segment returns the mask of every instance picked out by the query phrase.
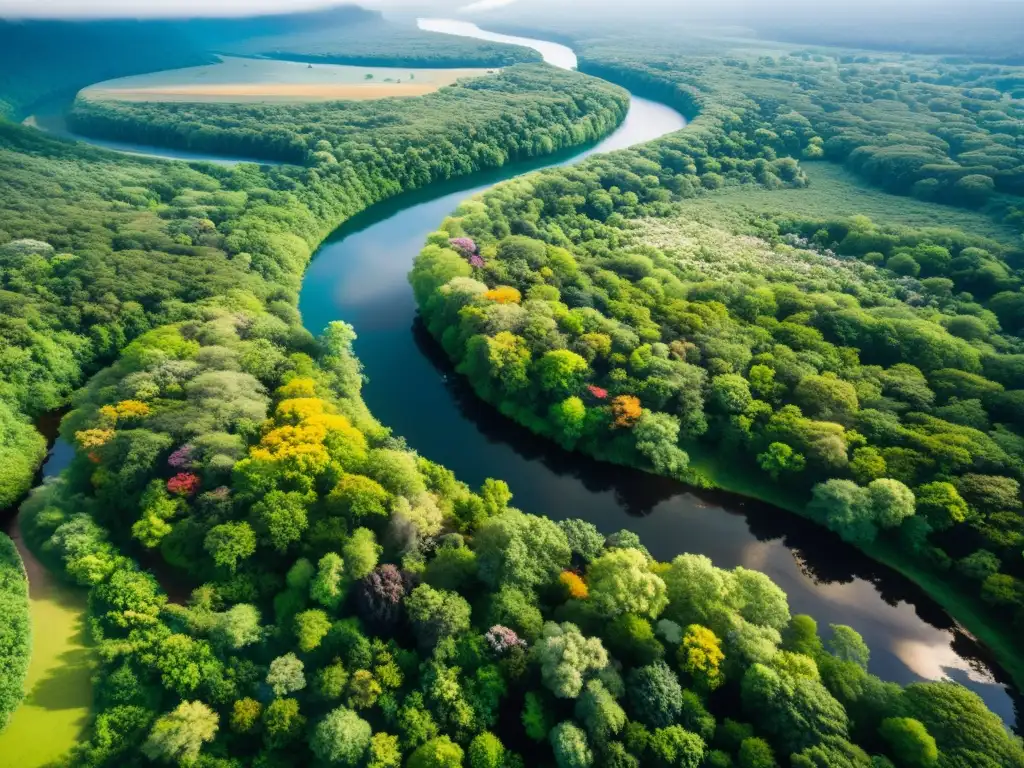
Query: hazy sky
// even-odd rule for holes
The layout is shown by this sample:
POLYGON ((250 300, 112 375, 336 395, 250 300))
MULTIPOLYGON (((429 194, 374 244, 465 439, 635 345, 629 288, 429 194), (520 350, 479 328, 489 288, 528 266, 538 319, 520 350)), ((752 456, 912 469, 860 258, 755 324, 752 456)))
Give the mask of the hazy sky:
MULTIPOLYGON (((633 13, 658 10, 675 13, 681 10, 727 10, 760 14, 771 8, 817 12, 834 12, 845 7, 862 12, 868 9, 919 9, 923 12, 941 12, 956 7, 1024 2, 1024 0, 872 0, 826 0, 824 5, 818 0, 351 0, 351 4, 382 10, 431 13, 450 12, 461 9, 469 12, 486 10, 512 4, 532 9, 549 8, 598 11, 615 8, 633 13)), ((342 4, 347 0, 0 0, 0 17, 86 17, 109 16, 133 18, 159 16, 238 15, 294 11, 342 4)))
MULTIPOLYGON (((162 16, 238 15, 294 11, 342 4, 342 0, 140 0, 25 0, 0 0, 0 16, 15 17, 34 17, 111 16, 132 18, 162 16)), ((457 8, 470 0, 366 0, 355 4, 370 8, 402 10, 407 11, 457 8)))

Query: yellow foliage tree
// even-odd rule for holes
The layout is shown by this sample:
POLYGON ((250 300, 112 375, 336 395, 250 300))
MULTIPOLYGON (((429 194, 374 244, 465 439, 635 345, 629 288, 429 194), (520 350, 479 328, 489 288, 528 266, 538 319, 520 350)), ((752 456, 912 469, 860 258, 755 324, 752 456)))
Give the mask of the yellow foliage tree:
POLYGON ((493 289, 487 291, 483 294, 484 298, 501 304, 510 303, 520 303, 521 299, 520 291, 513 287, 509 286, 498 286, 493 289))
POLYGON ((128 420, 142 418, 149 415, 151 411, 149 405, 141 401, 135 400, 125 400, 112 405, 107 405, 100 408, 99 413, 108 423, 115 424, 121 420, 128 420))
POLYGON ((282 386, 276 392, 277 396, 283 399, 296 398, 307 398, 316 396, 316 383, 314 379, 307 377, 297 377, 282 386))
POLYGON ((115 431, 111 429, 98 429, 92 429, 82 430, 75 433, 75 438, 81 448, 87 450, 97 448, 103 446, 113 438, 115 431))
POLYGON ((687 626, 678 654, 680 669, 693 680, 695 686, 706 692, 713 691, 724 682, 724 676, 720 669, 724 656, 719 639, 712 630, 700 625, 695 624, 687 626))
POLYGON ((564 571, 559 575, 559 580, 566 588, 571 598, 578 599, 586 599, 589 594, 588 587, 581 577, 571 571, 564 571))

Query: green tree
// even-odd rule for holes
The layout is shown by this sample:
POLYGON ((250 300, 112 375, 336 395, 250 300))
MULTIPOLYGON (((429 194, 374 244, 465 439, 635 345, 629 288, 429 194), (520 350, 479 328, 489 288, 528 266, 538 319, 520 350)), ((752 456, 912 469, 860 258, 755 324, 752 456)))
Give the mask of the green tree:
POLYGON ((954 525, 965 521, 969 513, 968 505, 951 483, 938 481, 919 486, 915 492, 917 513, 923 515, 929 524, 934 530, 941 531, 946 530, 954 525))
POLYGON ((680 715, 683 705, 681 688, 677 677, 664 662, 658 661, 653 664, 632 670, 627 677, 626 692, 631 711, 635 718, 651 728, 664 728, 673 724, 680 715))
POLYGON ((654 733, 649 746, 651 753, 656 757, 658 765, 668 768, 699 768, 703 763, 705 751, 705 743, 698 735, 688 731, 677 725, 657 729, 654 733))
POLYGON ((292 653, 288 653, 273 660, 270 665, 266 678, 266 682, 271 688, 276 696, 280 697, 305 688, 306 684, 303 662, 292 653))
POLYGON ((474 737, 468 748, 469 768, 502 768, 504 764, 505 748, 499 739, 493 733, 485 732, 474 737))
POLYGON ((842 706, 819 681, 802 677, 794 677, 780 673, 756 662, 745 672, 741 686, 744 711, 766 732, 772 735, 781 748, 789 752, 798 752, 828 737, 835 736, 843 739, 847 737, 848 717, 842 706))
POLYGON ((252 556, 256 549, 256 536, 249 524, 244 522, 231 522, 214 526, 207 534, 204 541, 204 546, 216 565, 234 572, 239 562, 252 556))
POLYGON ((594 755, 588 743, 585 732, 570 721, 564 721, 553 728, 550 733, 550 740, 558 768, 588 768, 594 763, 594 755))
POLYGON ((297 641, 299 650, 305 653, 311 652, 320 646, 322 640, 328 633, 331 627, 330 620, 325 612, 317 609, 300 612, 295 617, 294 622, 297 641))
POLYGON ((474 540, 474 549, 478 558, 480 578, 491 587, 513 586, 523 588, 532 588, 554 579, 570 562, 571 552, 566 536, 554 521, 510 510, 487 520, 479 529, 474 540))
POLYGON ((534 364, 536 380, 542 390, 552 398, 561 399, 577 393, 581 388, 589 368, 585 359, 577 354, 566 349, 556 349, 545 353, 534 364))
POLYGON ((588 570, 590 601, 596 610, 609 617, 630 613, 656 618, 668 603, 665 585, 661 578, 651 573, 648 559, 640 552, 634 549, 617 549, 601 556, 592 563, 588 570))
POLYGON ((336 701, 341 698, 346 688, 349 678, 349 674, 340 660, 335 660, 334 662, 324 667, 317 672, 314 682, 313 689, 317 696, 326 701, 336 701))
POLYGON ((222 642, 229 647, 236 650, 259 642, 263 635, 260 625, 260 612, 254 605, 240 603, 235 605, 219 616, 215 636, 222 642))
POLYGON ((219 716, 203 702, 195 701, 183 701, 173 711, 158 718, 141 750, 148 758, 155 761, 176 763, 188 765, 196 761, 204 743, 212 742, 218 730, 219 716))
POLYGON ((776 768, 777 764, 772 749, 767 742, 759 738, 747 738, 742 741, 737 758, 739 768, 776 768))
POLYGON ((275 490, 267 494, 253 506, 251 511, 254 528, 262 540, 281 552, 286 552, 291 546, 299 541, 308 526, 307 505, 309 501, 307 495, 294 492, 284 492, 275 490))
POLYGON ((233 702, 230 726, 234 732, 242 734, 251 733, 258 725, 263 708, 259 701, 251 698, 244 698, 233 702))
POLYGON ((314 727, 309 744, 314 755, 328 765, 346 766, 352 768, 361 764, 364 756, 369 748, 372 734, 371 726, 351 710, 340 707, 331 711, 314 727))
POLYGON ((832 624, 830 627, 833 634, 828 643, 828 649, 830 653, 841 660, 854 663, 862 669, 867 670, 870 654, 869 648, 859 633, 848 626, 832 624))
POLYGON ((462 768, 464 753, 461 747, 455 743, 447 736, 442 736, 430 740, 417 748, 410 756, 407 763, 407 768, 462 768))
POLYGON ((922 723, 911 718, 890 717, 882 721, 879 732, 889 747, 893 756, 897 759, 900 765, 905 765, 911 768, 928 768, 937 764, 939 755, 936 743, 922 723))
POLYGON ((376 566, 382 549, 377 543, 373 532, 365 528, 356 528, 342 547, 342 554, 346 576, 351 580, 358 580, 368 575, 376 566))
POLYGON ((277 698, 266 707, 263 713, 263 721, 264 741, 269 747, 277 749, 283 748, 297 740, 301 735, 306 726, 306 718, 300 713, 299 702, 292 698, 277 698))
POLYGON ((845 422, 857 411, 859 404, 855 386, 831 374, 805 376, 794 389, 794 397, 798 405, 810 416, 828 421, 845 422))
POLYGON ((590 737, 596 745, 606 745, 620 733, 626 724, 626 713, 600 680, 591 680, 586 683, 584 691, 577 700, 575 707, 576 718, 583 723, 590 737))
POLYGON ((400 768, 402 760, 402 753, 396 736, 382 732, 376 732, 371 738, 367 759, 367 768, 400 768))
POLYGON ((340 604, 345 592, 344 561, 337 553, 327 553, 319 561, 316 575, 310 584, 310 597, 327 608, 336 609, 340 604))
POLYGON ((785 472, 797 473, 802 471, 805 467, 805 459, 803 455, 795 452, 790 446, 784 443, 772 442, 766 450, 757 456, 758 466, 776 480, 785 472))
POLYGON ((405 600, 407 613, 421 647, 425 649, 432 649, 443 639, 456 636, 470 628, 470 605, 457 593, 434 589, 428 585, 420 585, 405 600))
POLYGON ((586 679, 606 667, 608 663, 608 656, 599 638, 585 638, 576 626, 568 622, 560 624, 549 622, 544 625, 542 636, 532 649, 532 654, 540 665, 543 682, 556 697, 574 699, 581 693, 586 679))
POLYGON ((591 562, 601 555, 604 549, 605 537, 592 523, 578 519, 570 519, 559 521, 558 525, 565 535, 573 555, 585 562, 591 562))
POLYGON ((539 742, 547 739, 552 726, 551 720, 546 706, 538 693, 533 691, 528 691, 525 696, 523 712, 521 718, 527 736, 533 740, 539 742))

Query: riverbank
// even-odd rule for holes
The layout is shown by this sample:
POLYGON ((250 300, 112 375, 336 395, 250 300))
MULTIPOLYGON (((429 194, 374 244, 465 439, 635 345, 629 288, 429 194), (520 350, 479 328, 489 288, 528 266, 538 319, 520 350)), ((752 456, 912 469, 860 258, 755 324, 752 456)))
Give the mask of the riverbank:
POLYGON ((0 736, 0 768, 42 768, 63 755, 82 738, 87 726, 92 699, 90 651, 86 629, 87 593, 58 581, 26 545, 15 525, 12 536, 24 563, 29 580, 29 607, 32 626, 32 654, 25 681, 25 698, 0 736))
MULTIPOLYGON (((896 543, 883 540, 858 548, 874 560, 898 572, 916 584, 951 616, 968 634, 976 639, 991 652, 994 660, 1007 675, 1017 690, 1024 690, 1024 661, 1021 657, 1016 638, 1006 629, 996 624, 987 611, 980 610, 978 601, 942 575, 908 560, 896 543)), ((763 502, 810 520, 806 510, 807 498, 768 481, 758 473, 745 471, 735 463, 735 457, 725 458, 696 444, 689 444, 684 447, 690 456, 690 467, 712 482, 717 489, 763 502)))
MULTIPOLYGON (((30 660, 24 683, 25 697, 20 707, 13 714, 7 728, 0 733, 0 768, 43 768, 61 756, 80 740, 87 726, 92 701, 91 652, 86 630, 87 592, 59 580, 30 548, 22 535, 19 512, 13 512, 0 521, 16 547, 25 569, 29 587, 29 619, 33 629, 30 660)), ((64 410, 41 416, 36 426, 49 445, 48 457, 36 481, 55 476, 66 467, 73 455, 70 446, 56 441, 58 426, 64 410)))
POLYGON ((0 624, 0 734, 4 730, 11 715, 21 705, 24 691, 24 680, 31 655, 32 629, 29 616, 28 585, 24 564, 13 541, 4 533, 0 532, 0 616, 3 620, 0 624))
MULTIPOLYGON (((995 679, 1002 674, 984 671, 991 655, 958 630, 956 622, 902 572, 844 543, 824 528, 786 510, 786 504, 757 504, 754 495, 695 492, 677 482, 570 453, 505 417, 472 393, 416 319, 417 308, 405 276, 427 237, 461 202, 490 187, 468 185, 456 192, 433 186, 374 207, 338 230, 317 253, 307 270, 300 295, 300 309, 307 329, 314 333, 333 320, 345 320, 357 329, 355 348, 370 382, 362 393, 373 414, 424 456, 451 469, 474 488, 490 476, 508 481, 518 508, 559 519, 584 518, 608 534, 626 527, 640 535, 655 556, 667 560, 684 551, 705 554, 721 567, 740 565, 765 572, 788 593, 793 612, 811 614, 822 624, 849 624, 862 633, 872 650, 871 671, 900 683, 951 676, 969 686, 1009 723, 1015 722, 1014 706, 995 679), (388 259, 380 259, 380 242, 390 243, 388 259)), ((588 155, 641 144, 684 127, 684 116, 660 104, 630 127, 631 119, 588 155)), ((633 95, 630 115, 654 104, 633 95)))

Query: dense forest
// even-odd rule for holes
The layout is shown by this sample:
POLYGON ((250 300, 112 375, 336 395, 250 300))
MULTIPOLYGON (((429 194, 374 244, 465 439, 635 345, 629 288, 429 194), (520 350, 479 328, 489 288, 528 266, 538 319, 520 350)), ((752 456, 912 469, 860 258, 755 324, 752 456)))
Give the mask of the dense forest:
POLYGON ((712 4, 678 4, 667 0, 637 0, 628 6, 628 18, 623 18, 623 7, 615 3, 591 3, 586 14, 580 14, 572 3, 553 3, 548 0, 517 0, 487 13, 487 29, 528 36, 538 36, 576 46, 600 38, 631 37, 635 46, 653 41, 662 48, 667 39, 674 41, 673 53, 689 50, 698 39, 711 40, 720 48, 741 46, 762 47, 762 40, 891 52, 895 51, 951 57, 978 62, 1024 64, 1024 10, 1019 3, 996 0, 949 0, 939 5, 923 0, 840 2, 825 4, 811 0, 788 0, 784 3, 751 3, 746 0, 721 0, 712 4))
MULTIPOLYGON (((297 122, 275 131, 267 125, 270 114, 287 121, 285 108, 254 108, 246 113, 251 123, 241 131, 221 131, 212 121, 207 133, 214 142, 232 140, 260 155, 289 146, 311 162, 309 167, 189 166, 127 157, 51 139, 31 129, 0 123, 0 175, 8 191, 0 205, 2 336, 0 344, 0 417, 10 408, 33 417, 62 405, 87 372, 112 357, 139 333, 177 316, 183 305, 236 288, 254 291, 261 299, 293 305, 301 274, 314 248, 341 221, 379 200, 404 190, 600 138, 622 119, 627 101, 623 91, 588 77, 530 65, 505 71, 475 85, 453 87, 420 99, 362 102, 353 110, 333 110, 327 105, 308 106, 307 123, 297 122), (261 133, 254 128, 264 115, 261 133)), ((0 424, 18 442, 5 443, 3 451, 25 458, 3 463, 0 506, 9 504, 25 491, 42 452, 42 443, 27 424, 8 413, 0 424)), ((169 115, 180 118, 173 105, 166 105, 169 115)))
POLYGON ((685 47, 648 41, 643 48, 599 41, 582 49, 580 69, 624 84, 669 95, 685 109, 755 111, 763 129, 756 142, 772 147, 779 156, 822 158, 845 165, 887 192, 968 207, 980 207, 990 202, 1021 223, 1020 200, 1002 201, 998 194, 1024 195, 1024 154, 1019 141, 1024 110, 1024 68, 948 61, 933 58, 847 52, 824 49, 795 50, 762 44, 751 53, 720 56, 705 42, 685 47))
POLYGON ((700 767, 841 766, 1024 766, 1024 751, 974 694, 951 682, 892 685, 866 672, 869 649, 850 627, 832 625, 824 642, 810 616, 790 616, 785 594, 761 573, 744 569, 720 571, 705 557, 681 554, 669 563, 656 563, 628 530, 606 537, 582 520, 557 523, 513 509, 508 486, 492 479, 473 492, 442 467, 417 456, 371 418, 360 398, 360 369, 350 350, 353 330, 337 322, 315 341, 282 306, 267 310, 255 296, 239 291, 186 306, 178 323, 153 329, 130 343, 116 364, 94 376, 61 427, 78 454, 61 481, 38 490, 25 506, 25 536, 48 560, 90 591, 90 627, 100 658, 94 735, 67 758, 75 766, 178 764, 209 766, 316 765, 430 768, 510 768, 523 765, 700 767), (195 587, 186 601, 169 601, 154 578, 124 555, 134 551, 164 560, 195 587))
POLYGON ((69 126, 83 135, 216 153, 227 152, 263 159, 315 165, 328 184, 341 173, 396 174, 404 189, 484 168, 497 168, 509 161, 541 156, 602 137, 623 118, 628 101, 623 90, 600 81, 540 65, 518 65, 484 77, 467 79, 420 98, 276 105, 96 101, 79 98, 69 115, 69 126))
POLYGON ((1021 226, 1018 69, 952 65, 930 74, 911 56, 898 63, 809 53, 712 57, 701 52, 669 58, 657 41, 628 54, 596 46, 586 50, 580 67, 702 113, 688 131, 651 144, 502 185, 460 208, 420 255, 411 278, 427 326, 482 397, 534 431, 571 448, 701 485, 730 484, 690 466, 689 450, 747 457, 733 472, 753 472, 790 490, 791 505, 858 545, 940 573, 946 586, 977 595, 1009 633, 1024 626, 1024 517, 1019 483, 1024 475, 1024 367, 1020 244, 947 227, 930 230, 879 224, 838 207, 829 219, 782 212, 747 216, 743 233, 728 232, 680 213, 680 201, 729 188, 779 189, 805 183, 798 159, 842 163, 887 192, 983 209, 991 220, 1021 226), (994 111, 973 102, 984 87, 994 111))

